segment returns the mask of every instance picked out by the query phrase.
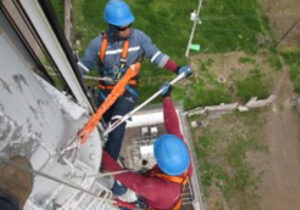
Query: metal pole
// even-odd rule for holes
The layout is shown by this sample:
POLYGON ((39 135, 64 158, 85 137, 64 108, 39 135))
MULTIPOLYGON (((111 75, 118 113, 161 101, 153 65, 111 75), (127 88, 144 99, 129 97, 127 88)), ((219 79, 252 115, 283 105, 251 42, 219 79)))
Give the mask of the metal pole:
MULTIPOLYGON (((194 23, 190 36, 186 50, 185 55, 187 57, 189 56, 190 46, 193 40, 194 34, 196 29, 197 23, 198 25, 199 18, 196 18, 194 21, 194 23)), ((197 9, 196 13, 196 17, 199 17, 201 6, 202 8, 202 4, 203 0, 199 0, 198 8, 197 9)))
MULTIPOLYGON (((114 123, 104 131, 104 135, 106 136, 107 135, 116 128, 120 125, 125 121, 130 118, 133 114, 141 109, 146 105, 148 104, 159 95, 160 95, 163 89, 162 88, 154 94, 144 102, 137 107, 133 110, 127 114, 125 115, 119 120, 114 123)), ((170 82, 170 85, 172 85, 174 84, 185 77, 185 73, 183 73, 179 75, 174 79, 170 82)))

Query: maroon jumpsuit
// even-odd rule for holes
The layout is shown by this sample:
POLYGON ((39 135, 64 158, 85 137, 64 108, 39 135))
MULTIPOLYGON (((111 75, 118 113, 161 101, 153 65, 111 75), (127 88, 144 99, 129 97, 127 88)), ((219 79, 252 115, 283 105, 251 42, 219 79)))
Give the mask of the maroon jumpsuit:
MULTIPOLYGON (((175 206, 180 197, 180 194, 182 186, 178 184, 165 179, 163 179, 156 177, 150 176, 151 170, 160 171, 156 164, 153 169, 150 170, 148 174, 144 175, 134 172, 128 172, 113 176, 124 185, 136 193, 144 198, 149 206, 150 207, 158 209, 170 209, 175 206)), ((166 97, 163 101, 163 110, 165 127, 168 134, 173 134, 177 136, 181 139, 183 139, 179 126, 179 122, 173 102, 171 97, 166 97)), ((119 171, 124 169, 105 151, 103 153, 102 168, 110 172, 115 171, 119 171)), ((190 177, 192 174, 192 164, 190 164, 188 171, 190 177)))

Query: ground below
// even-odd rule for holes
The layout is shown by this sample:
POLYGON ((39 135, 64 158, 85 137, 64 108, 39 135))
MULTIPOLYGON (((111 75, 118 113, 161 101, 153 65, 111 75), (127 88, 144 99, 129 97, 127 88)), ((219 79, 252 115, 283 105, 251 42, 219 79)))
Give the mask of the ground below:
MULTIPOLYGON (((264 129, 265 142, 268 146, 269 152, 266 156, 262 157, 264 164, 256 165, 256 169, 264 171, 261 177, 261 183, 258 190, 260 196, 259 205, 262 210, 296 210, 300 209, 300 181, 299 177, 300 171, 300 116, 293 105, 293 88, 288 75, 289 67, 285 66, 282 75, 277 81, 273 91, 278 96, 278 100, 273 104, 272 109, 268 114, 267 123, 264 129)), ((269 20, 271 28, 277 37, 280 48, 296 48, 300 46, 300 0, 280 0, 276 1, 268 0, 262 0, 263 9, 269 20)), ((261 163, 262 161, 255 160, 261 163)))
MULTIPOLYGON (((203 128, 194 131, 194 139, 196 144, 200 144, 201 150, 210 154, 204 155, 198 159, 206 158, 211 169, 202 171, 202 181, 209 177, 210 182, 205 199, 207 204, 208 209, 244 209, 279 210, 295 210, 300 209, 300 181, 299 177, 300 171, 300 115, 293 104, 293 89, 288 75, 289 67, 288 65, 283 64, 281 70, 272 70, 271 66, 266 62, 269 55, 265 52, 258 52, 258 54, 249 58, 255 60, 255 64, 251 63, 239 63, 240 57, 245 57, 245 54, 240 52, 232 52, 225 54, 202 54, 192 58, 192 65, 197 69, 200 63, 209 59, 213 60, 213 64, 209 66, 209 70, 215 77, 222 76, 229 82, 233 78, 232 74, 241 74, 246 73, 255 65, 261 66, 261 70, 267 75, 272 75, 269 80, 274 81, 270 92, 278 96, 277 100, 269 107, 265 109, 255 110, 251 111, 248 116, 226 116, 219 120, 210 120, 208 128, 203 128), (232 192, 231 189, 226 190, 228 180, 221 180, 222 187, 218 186, 220 181, 215 170, 221 167, 230 178, 233 174, 234 168, 235 167, 225 162, 234 156, 228 156, 228 152, 223 153, 225 147, 229 151, 234 138, 244 139, 246 143, 240 147, 245 147, 246 161, 237 166, 241 168, 245 164, 250 164, 257 179, 257 184, 252 189, 249 183, 252 179, 250 174, 251 168, 247 169, 247 180, 246 184, 242 183, 238 190, 232 192), (258 147, 265 147, 267 152, 260 150, 253 149, 251 145, 251 139, 256 139, 258 147), (241 195, 241 192, 245 189, 252 191, 248 196, 247 192, 241 195), (203 139, 211 138, 213 141, 202 143, 203 139), (249 204, 245 204, 250 194, 251 196, 249 204), (219 145, 211 142, 216 142, 220 139, 219 145), (233 71, 239 68, 243 71, 233 71), (219 131, 219 135, 214 134, 219 131), (209 133, 208 137, 204 134, 209 133)), ((196 71, 194 76, 201 79, 200 71, 196 71)), ((228 184, 229 188, 234 187, 234 182, 228 184)), ((208 164, 204 161, 200 160, 200 164, 208 164)))
POLYGON ((275 1, 271 0, 261 0, 263 8, 264 14, 268 17, 270 24, 271 28, 280 42, 279 46, 284 48, 286 47, 291 48, 300 47, 300 38, 299 40, 300 32, 300 0, 279 0, 275 1))
POLYGON ((268 114, 267 123, 264 129, 265 142, 268 147, 269 152, 261 158, 263 160, 254 160, 264 164, 256 165, 256 169, 263 172, 261 179, 261 183, 258 189, 260 197, 259 205, 262 210, 296 210, 300 209, 300 181, 299 177, 300 171, 300 118, 292 102, 292 97, 293 95, 291 82, 289 80, 287 74, 287 69, 285 69, 281 78, 275 87, 274 93, 278 95, 278 100, 276 100, 268 114))

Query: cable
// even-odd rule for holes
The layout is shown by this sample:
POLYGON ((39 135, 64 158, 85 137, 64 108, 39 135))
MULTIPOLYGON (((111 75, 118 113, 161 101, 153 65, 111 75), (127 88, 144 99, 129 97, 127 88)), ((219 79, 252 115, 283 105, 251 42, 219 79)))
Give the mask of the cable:
POLYGON ((293 30, 300 20, 300 18, 298 18, 291 26, 286 32, 286 33, 283 34, 283 35, 277 43, 276 46, 278 47, 281 42, 282 41, 287 37, 289 33, 293 30))
POLYGON ((106 176, 112 176, 124 173, 131 172, 137 172, 139 171, 131 170, 123 170, 119 171, 116 171, 104 173, 99 174, 101 173, 87 175, 83 176, 73 176, 70 178, 80 178, 89 177, 102 178, 106 176))
MULTIPOLYGON (((83 75, 83 77, 82 75, 83 79, 89 80, 102 81, 111 81, 113 80, 109 77, 99 77, 95 76, 83 75)), ((60 76, 55 74, 55 73, 49 73, 49 75, 54 76, 60 76)), ((46 68, 50 68, 52 67, 48 67, 46 68)))

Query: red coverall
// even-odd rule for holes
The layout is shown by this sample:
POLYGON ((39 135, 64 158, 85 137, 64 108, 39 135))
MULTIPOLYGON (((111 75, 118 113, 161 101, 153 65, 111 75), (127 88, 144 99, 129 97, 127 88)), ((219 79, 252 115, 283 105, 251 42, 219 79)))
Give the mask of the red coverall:
MULTIPOLYGON (((135 192, 146 200, 148 206, 157 209, 170 209, 174 207, 179 199, 182 186, 179 184, 172 182, 171 181, 148 175, 141 175, 135 172, 128 172, 113 176, 124 185, 135 192)), ((177 135, 180 139, 184 139, 180 131, 178 118, 176 114, 175 108, 171 97, 166 97, 163 101, 163 107, 164 121, 166 129, 168 134, 172 134, 177 135)), ((103 153, 102 168, 110 172, 115 171, 119 171, 124 169, 105 151, 103 153)), ((192 174, 192 164, 190 164, 188 171, 190 177, 192 174)), ((158 170, 160 169, 156 166, 151 170, 158 170)))

